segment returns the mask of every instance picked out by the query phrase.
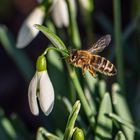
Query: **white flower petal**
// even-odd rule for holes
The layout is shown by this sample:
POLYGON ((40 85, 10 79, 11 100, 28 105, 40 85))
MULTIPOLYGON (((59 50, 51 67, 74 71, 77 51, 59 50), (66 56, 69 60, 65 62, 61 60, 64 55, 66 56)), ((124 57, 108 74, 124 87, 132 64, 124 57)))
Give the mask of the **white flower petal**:
POLYGON ((39 85, 40 93, 38 97, 40 105, 40 106, 42 110, 45 114, 46 115, 48 116, 52 110, 53 109, 54 101, 54 90, 52 84, 48 75, 47 71, 44 71, 39 73, 42 73, 40 78, 39 85))
POLYGON ((23 23, 18 34, 17 42, 16 46, 18 47, 16 48, 23 48, 27 46, 36 36, 38 34, 39 30, 34 29, 33 26, 35 24, 42 24, 44 19, 45 13, 45 12, 42 8, 38 7, 37 8, 36 7, 23 23))
POLYGON ((36 96, 37 84, 38 80, 37 77, 37 73, 36 73, 31 81, 29 85, 28 94, 29 106, 32 113, 32 114, 37 115, 39 114, 39 111, 37 101, 37 94, 36 96))
POLYGON ((79 1, 84 9, 88 9, 89 8, 89 4, 88 0, 81 0, 79 1))
POLYGON ((53 19, 56 25, 56 26, 61 28, 63 26, 67 27, 69 24, 69 18, 67 6, 65 0, 57 0, 55 3, 54 8, 53 6, 52 17, 53 19))

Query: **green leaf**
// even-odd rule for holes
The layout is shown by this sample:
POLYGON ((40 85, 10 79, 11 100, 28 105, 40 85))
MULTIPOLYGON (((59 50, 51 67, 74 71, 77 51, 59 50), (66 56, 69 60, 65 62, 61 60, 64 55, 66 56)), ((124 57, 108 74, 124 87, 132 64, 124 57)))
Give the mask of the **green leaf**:
POLYGON ((10 139, 9 134, 8 136, 4 128, 3 127, 2 122, 3 118, 5 118, 4 112, 0 107, 0 138, 1 140, 5 140, 10 139))
MULTIPOLYGON (((114 83, 112 87, 113 103, 114 107, 117 114, 122 118, 126 117, 125 118, 125 120, 129 122, 133 122, 132 119, 128 106, 128 105, 125 98, 124 94, 121 93, 120 91, 121 91, 120 87, 116 82, 115 85, 114 83)), ((133 140, 134 138, 134 131, 131 131, 128 127, 124 126, 122 126, 123 128, 123 130, 128 140, 133 140)))
POLYGON ((95 92, 95 88, 98 81, 98 79, 93 78, 93 76, 88 72, 86 72, 85 75, 85 80, 87 85, 90 90, 91 93, 94 93, 95 92))
POLYGON ((31 136, 30 136, 27 128, 24 123, 25 122, 21 122, 23 121, 15 114, 12 114, 11 119, 11 121, 12 125, 16 132, 18 138, 22 140, 26 139, 27 140, 31 140, 31 136))
POLYGON ((97 114, 96 104, 95 100, 97 97, 97 95, 95 91, 98 81, 98 79, 93 78, 93 76, 88 72, 86 72, 85 75, 84 79, 85 81, 86 86, 85 86, 84 90, 86 98, 88 101, 91 109, 94 115, 97 114))
POLYGON ((49 132, 42 127, 40 127, 37 132, 37 135, 36 140, 62 140, 62 139, 55 135, 49 132))
POLYGON ((122 131, 120 131, 116 134, 115 139, 116 140, 126 140, 125 136, 122 131))
POLYGON ((23 76, 26 80, 30 80, 32 75, 33 75, 33 67, 31 62, 26 55, 23 50, 20 50, 16 49, 15 44, 15 42, 12 35, 5 26, 0 26, 0 41, 2 44, 4 48, 7 53, 14 61, 21 72, 23 76))
MULTIPOLYGON (((61 99, 63 101, 65 105, 68 112, 70 113, 72 110, 72 105, 70 101, 69 102, 68 98, 64 97, 61 99)), ((80 127, 81 127, 85 130, 83 131, 87 131, 84 129, 86 129, 86 125, 82 117, 80 116, 81 115, 77 116, 77 121, 80 127)))
POLYGON ((108 140, 112 138, 112 120, 107 117, 106 114, 107 114, 111 112, 112 112, 112 107, 110 95, 107 93, 106 93, 103 98, 100 105, 98 117, 97 115, 97 123, 95 131, 95 140, 108 140))
POLYGON ((106 91, 106 84, 104 80, 100 80, 99 83, 99 94, 102 99, 106 91))
POLYGON ((60 38, 56 35, 48 28, 44 26, 35 24, 34 27, 42 32, 51 42, 56 48, 60 48, 59 49, 67 52, 67 49, 65 45, 60 38))
POLYGON ((64 135, 64 140, 71 140, 72 136, 74 129, 73 131, 75 123, 75 122, 77 118, 80 108, 81 104, 80 101, 76 101, 74 105, 73 106, 72 112, 70 113, 66 127, 64 135))
POLYGON ((13 126, 12 125, 12 124, 9 119, 5 117, 3 110, 0 109, 0 139, 4 140, 11 139, 9 140, 14 140, 18 137, 17 136, 16 132, 13 126))
POLYGON ((111 118, 113 120, 120 124, 121 124, 122 129, 124 125, 125 126, 131 130, 131 131, 136 132, 140 134, 140 129, 139 128, 135 126, 131 123, 125 120, 119 116, 113 113, 110 113, 106 115, 111 118))
POLYGON ((1 121, 1 126, 2 124, 3 128, 8 136, 9 136, 9 138, 14 140, 17 136, 16 132, 10 121, 6 118, 3 118, 1 121))

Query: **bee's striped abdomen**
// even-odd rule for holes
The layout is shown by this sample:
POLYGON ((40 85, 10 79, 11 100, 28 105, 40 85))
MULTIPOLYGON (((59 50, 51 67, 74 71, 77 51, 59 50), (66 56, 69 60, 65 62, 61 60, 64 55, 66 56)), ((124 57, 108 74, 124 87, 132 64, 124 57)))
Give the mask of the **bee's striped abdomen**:
POLYGON ((105 75, 112 76, 116 74, 117 72, 116 68, 115 67, 111 62, 107 60, 103 57, 101 57, 97 55, 93 55, 91 61, 90 60, 90 65, 93 66, 93 67, 95 70, 105 74, 105 75))

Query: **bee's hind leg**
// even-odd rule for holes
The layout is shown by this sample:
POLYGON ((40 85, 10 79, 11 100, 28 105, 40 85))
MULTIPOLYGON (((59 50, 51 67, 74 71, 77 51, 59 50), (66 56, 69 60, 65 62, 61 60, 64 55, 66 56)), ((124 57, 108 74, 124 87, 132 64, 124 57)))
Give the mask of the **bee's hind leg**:
POLYGON ((82 73, 84 77, 85 76, 85 72, 88 70, 93 77, 96 78, 97 77, 94 69, 92 68, 88 65, 84 65, 82 69, 82 73))
POLYGON ((95 70, 93 68, 89 68, 88 70, 93 77, 96 78, 97 76, 95 70))
POLYGON ((82 73, 84 77, 85 75, 85 74, 88 69, 88 65, 84 65, 82 68, 82 73))
POLYGON ((85 73, 87 69, 86 68, 82 68, 82 75, 85 76, 85 73))

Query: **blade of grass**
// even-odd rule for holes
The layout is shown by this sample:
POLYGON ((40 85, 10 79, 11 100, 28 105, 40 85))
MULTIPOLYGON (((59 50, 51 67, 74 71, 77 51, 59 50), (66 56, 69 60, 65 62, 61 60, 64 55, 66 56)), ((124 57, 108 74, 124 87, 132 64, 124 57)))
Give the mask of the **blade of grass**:
POLYGON ((110 113, 111 111, 112 113, 112 107, 110 95, 107 93, 106 92, 101 102, 99 110, 99 113, 97 117, 97 122, 95 132, 95 140, 99 140, 110 139, 112 138, 112 120, 108 118, 107 118, 106 114, 110 113))
MULTIPOLYGON (((118 84, 114 84, 112 87, 113 104, 115 110, 118 115, 123 118, 124 116, 125 118, 125 120, 129 122, 133 122, 132 119, 127 103, 125 97, 122 95, 125 95, 121 93, 120 86, 118 84)), ((128 140, 133 140, 134 138, 134 132, 129 129, 125 126, 123 126, 123 130, 128 140)))

